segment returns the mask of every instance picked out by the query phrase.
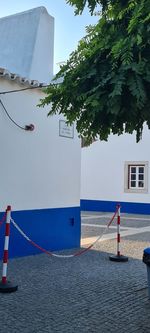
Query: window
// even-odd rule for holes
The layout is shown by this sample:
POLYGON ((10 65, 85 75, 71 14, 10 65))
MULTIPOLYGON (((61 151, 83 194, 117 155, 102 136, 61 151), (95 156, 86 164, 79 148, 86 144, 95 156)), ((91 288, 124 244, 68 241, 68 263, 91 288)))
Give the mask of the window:
POLYGON ((148 190, 148 162, 125 162, 125 187, 125 192, 138 193, 146 193, 148 190))

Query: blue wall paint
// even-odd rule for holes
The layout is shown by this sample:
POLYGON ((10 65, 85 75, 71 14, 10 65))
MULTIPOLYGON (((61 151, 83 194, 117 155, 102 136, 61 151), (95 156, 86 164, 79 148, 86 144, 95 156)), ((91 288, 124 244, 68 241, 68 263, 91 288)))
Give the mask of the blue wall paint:
MULTIPOLYGON (((72 207, 70 208, 44 209, 40 210, 16 211, 12 212, 11 216, 14 220, 27 235, 31 239, 38 244, 46 249, 53 251, 78 247, 80 246, 81 225, 80 220, 80 207, 72 207)), ((31 255, 41 253, 41 251, 32 246, 29 242, 22 237, 11 223, 11 230, 9 248, 9 258, 31 255)), ((0 258, 1 260, 3 255, 4 239, 4 233, 5 226, 3 225, 0 229, 0 258)), ((3 213, 0 213, 0 219, 1 220, 3 213)))
POLYGON ((81 200, 81 210, 84 211, 97 211, 110 212, 114 212, 116 208, 116 206, 119 202, 121 205, 121 212, 127 213, 140 214, 150 215, 150 204, 146 203, 139 203, 127 202, 109 201, 90 200, 81 200))

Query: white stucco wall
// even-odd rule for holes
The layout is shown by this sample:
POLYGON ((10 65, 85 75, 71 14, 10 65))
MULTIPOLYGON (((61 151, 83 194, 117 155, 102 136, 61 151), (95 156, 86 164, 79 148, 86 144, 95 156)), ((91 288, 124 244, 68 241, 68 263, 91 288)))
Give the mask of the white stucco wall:
MULTIPOLYGON (((12 118, 22 126, 32 123, 35 125, 35 130, 31 132, 24 131, 16 127, 7 117, 1 105, 0 106, 0 150, 1 154, 0 171, 0 210, 4 210, 8 204, 12 205, 13 210, 18 210, 65 207, 80 206, 80 141, 75 130, 74 139, 62 137, 59 136, 59 119, 63 118, 58 116, 47 117, 49 106, 43 109, 36 106, 44 95, 39 89, 36 89, 7 95, 0 95, 1 99, 12 118)), ((22 88, 14 82, 9 81, 4 78, 0 80, 0 90, 3 91, 22 88)))
POLYGON ((81 174, 81 199, 115 201, 135 202, 150 203, 150 153, 149 149, 150 137, 150 130, 145 128, 144 131, 142 140, 138 143, 136 143, 135 135, 131 135, 125 134, 121 136, 114 135, 116 136, 111 135, 108 142, 102 142, 98 141, 94 143, 88 148, 82 148, 82 154, 81 163, 82 167, 81 174), (148 193, 125 193, 124 188, 124 165, 125 161, 149 161, 148 170, 148 193))
POLYGON ((0 19, 0 38, 1 42, 0 63, 0 67, 7 69, 11 72, 27 78, 37 80, 45 83, 49 82, 53 76, 53 64, 54 42, 54 18, 48 14, 47 10, 43 7, 39 7, 27 11, 6 17, 0 19))
POLYGON ((30 67, 30 78, 34 78, 41 82, 50 82, 53 76, 54 51, 54 18, 48 14, 47 10, 43 7, 39 7, 40 15, 39 24, 38 26, 36 38, 33 52, 32 63, 30 67))

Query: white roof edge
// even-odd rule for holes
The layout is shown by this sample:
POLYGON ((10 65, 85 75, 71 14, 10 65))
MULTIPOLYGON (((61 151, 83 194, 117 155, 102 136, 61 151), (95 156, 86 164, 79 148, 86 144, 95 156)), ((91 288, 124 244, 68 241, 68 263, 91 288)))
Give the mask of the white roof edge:
POLYGON ((21 77, 21 76, 15 73, 12 73, 8 70, 4 68, 0 68, 0 78, 6 78, 8 80, 15 81, 15 82, 26 86, 37 87, 37 88, 39 87, 43 87, 47 85, 46 83, 40 82, 36 80, 31 80, 25 77, 21 77))
POLYGON ((39 11, 47 13, 47 14, 53 18, 54 18, 53 16, 49 14, 46 8, 47 7, 41 6, 33 8, 32 9, 26 10, 22 12, 20 12, 13 14, 7 15, 9 16, 0 17, 0 20, 8 19, 7 18, 16 16, 29 13, 36 10, 39 11))

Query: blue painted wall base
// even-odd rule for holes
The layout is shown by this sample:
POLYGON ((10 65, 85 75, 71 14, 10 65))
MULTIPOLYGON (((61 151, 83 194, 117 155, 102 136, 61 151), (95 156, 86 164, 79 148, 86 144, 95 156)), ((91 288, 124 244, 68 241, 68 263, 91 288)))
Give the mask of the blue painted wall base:
MULTIPOLYGON (((80 207, 70 207, 68 208, 46 209, 39 210, 17 211, 12 212, 11 216, 14 220, 31 240, 32 240, 42 247, 51 251, 80 247, 81 226, 80 219, 80 207)), ((9 258, 31 255, 41 253, 41 251, 31 245, 15 228, 11 223, 10 241, 9 244, 9 258)), ((2 259, 3 255, 4 242, 5 226, 4 224, 0 229, 0 259, 2 259)), ((4 213, 0 213, 0 221, 1 219, 4 213)))
POLYGON ((95 211, 110 212, 114 212, 116 208, 116 206, 119 202, 121 205, 121 212, 128 213, 138 214, 142 214, 149 215, 150 213, 150 204, 148 203, 140 203, 126 202, 110 201, 92 200, 81 200, 81 210, 84 211, 95 211))

